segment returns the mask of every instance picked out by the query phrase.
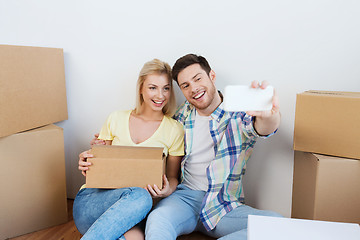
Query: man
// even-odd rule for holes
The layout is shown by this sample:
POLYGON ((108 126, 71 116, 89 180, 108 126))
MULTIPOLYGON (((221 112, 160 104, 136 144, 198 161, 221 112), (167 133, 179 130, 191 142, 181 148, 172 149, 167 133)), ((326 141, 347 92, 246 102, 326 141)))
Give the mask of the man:
MULTIPOLYGON (((185 155, 181 164, 181 182, 174 193, 161 201, 148 216, 145 233, 147 240, 175 240, 177 236, 190 233, 194 231, 199 231, 216 238, 225 239, 247 239, 247 221, 248 215, 281 216, 273 212, 254 209, 244 204, 244 197, 242 183, 246 165, 258 137, 267 137, 273 134, 280 124, 280 114, 277 94, 274 92, 273 105, 271 111, 254 112, 227 112, 223 110, 221 93, 217 91, 215 85, 216 75, 204 57, 192 54, 188 54, 177 60, 173 68, 173 78, 178 84, 186 99, 185 103, 180 106, 174 117, 184 126, 185 134, 185 155)), ((266 88, 268 84, 253 82, 252 88, 266 88)))

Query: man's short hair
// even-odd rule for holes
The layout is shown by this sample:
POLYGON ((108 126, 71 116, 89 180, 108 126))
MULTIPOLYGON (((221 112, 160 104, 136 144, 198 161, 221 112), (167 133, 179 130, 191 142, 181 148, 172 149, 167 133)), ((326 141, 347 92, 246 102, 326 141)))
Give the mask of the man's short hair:
POLYGON ((178 84, 178 74, 184 69, 189 66, 193 64, 199 64, 202 69, 209 75, 211 68, 209 64, 205 58, 199 55, 200 56, 193 54, 188 54, 178 59, 174 65, 172 69, 172 77, 178 84))

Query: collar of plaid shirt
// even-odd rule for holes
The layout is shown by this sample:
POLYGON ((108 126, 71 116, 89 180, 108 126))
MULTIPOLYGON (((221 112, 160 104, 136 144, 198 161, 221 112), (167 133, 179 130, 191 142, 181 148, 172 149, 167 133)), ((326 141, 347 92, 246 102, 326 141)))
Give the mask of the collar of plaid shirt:
MULTIPOLYGON (((209 122, 210 131, 214 144, 215 155, 214 159, 206 170, 209 184, 207 192, 203 200, 200 215, 201 220, 205 227, 208 231, 212 230, 224 215, 240 205, 244 203, 244 196, 242 182, 246 167, 246 162, 250 157, 257 137, 261 137, 256 132, 253 126, 253 118, 244 112, 226 112, 223 108, 221 104, 211 115, 211 119, 209 122)), ((185 156, 181 163, 181 180, 183 180, 185 163, 191 153, 193 138, 193 130, 195 122, 195 118, 196 108, 186 101, 178 109, 174 117, 178 121, 183 124, 185 132, 185 156)))

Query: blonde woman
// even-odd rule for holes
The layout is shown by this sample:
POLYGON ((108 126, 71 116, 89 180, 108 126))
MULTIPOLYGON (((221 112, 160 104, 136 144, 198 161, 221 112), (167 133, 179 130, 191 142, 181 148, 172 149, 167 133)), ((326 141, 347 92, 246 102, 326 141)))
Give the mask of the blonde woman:
MULTIPOLYGON (((136 109, 126 111, 116 111, 110 114, 100 132, 99 139, 108 145, 140 146, 147 147, 164 147, 164 153, 167 157, 167 171, 163 178, 163 188, 148 185, 146 190, 142 188, 133 187, 107 190, 82 187, 75 199, 73 213, 76 226, 85 239, 144 239, 143 233, 137 225, 146 217, 152 206, 152 198, 161 198, 169 196, 177 187, 181 159, 184 154, 183 128, 181 124, 171 118, 175 110, 176 105, 171 76, 171 67, 166 63, 155 59, 146 63, 140 72, 137 84, 136 109)), ((91 170, 91 154, 86 151, 79 155, 79 168, 86 177, 86 171, 91 170)))

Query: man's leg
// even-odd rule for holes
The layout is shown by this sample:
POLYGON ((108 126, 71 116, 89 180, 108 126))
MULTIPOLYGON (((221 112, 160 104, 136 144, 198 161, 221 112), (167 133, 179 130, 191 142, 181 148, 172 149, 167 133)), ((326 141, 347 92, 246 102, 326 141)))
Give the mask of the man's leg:
POLYGON ((159 202, 155 208, 150 213, 147 219, 145 233, 145 240, 175 240, 177 236, 190 233, 195 229, 199 219, 199 213, 201 205, 205 192, 201 191, 192 190, 182 185, 179 185, 174 193, 159 202))
POLYGON ((247 240, 247 229, 248 215, 258 215, 265 216, 282 217, 280 214, 270 211, 256 209, 246 205, 241 205, 228 213, 223 217, 212 231, 207 232, 204 227, 200 226, 199 230, 207 235, 217 238, 221 240, 247 240))

